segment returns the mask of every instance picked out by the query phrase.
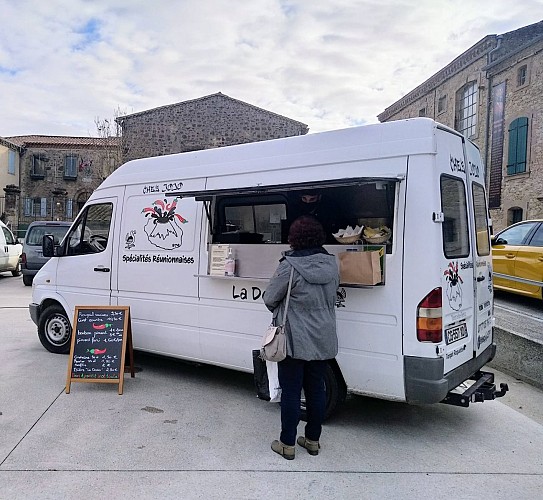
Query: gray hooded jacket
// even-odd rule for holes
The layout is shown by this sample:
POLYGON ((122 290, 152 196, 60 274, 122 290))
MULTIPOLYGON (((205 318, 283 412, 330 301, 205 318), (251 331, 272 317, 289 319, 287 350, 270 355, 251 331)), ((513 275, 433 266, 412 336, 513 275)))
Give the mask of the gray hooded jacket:
POLYGON ((289 251, 281 261, 264 294, 264 303, 273 314, 273 325, 281 325, 291 269, 294 268, 293 280, 285 330, 287 337, 287 354, 293 358, 304 360, 323 360, 335 358, 338 351, 335 310, 336 294, 339 283, 339 274, 335 256, 328 254, 322 248, 305 251, 289 251))

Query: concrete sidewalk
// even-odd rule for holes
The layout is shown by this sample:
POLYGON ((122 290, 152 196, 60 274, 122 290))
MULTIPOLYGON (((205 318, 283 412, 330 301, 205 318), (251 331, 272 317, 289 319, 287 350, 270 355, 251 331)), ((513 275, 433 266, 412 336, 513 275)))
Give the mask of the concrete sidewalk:
POLYGON ((270 450, 270 442, 279 435, 279 406, 256 399, 251 375, 208 366, 198 366, 136 353, 137 377, 125 379, 123 396, 117 394, 117 385, 72 383, 71 394, 64 394, 69 357, 50 354, 41 346, 27 309, 29 288, 10 278, 1 287, 0 320, 0 499, 125 499, 232 498, 239 499, 313 498, 412 499, 540 499, 543 485, 543 392, 517 378, 497 372, 495 381, 508 383, 511 391, 502 399, 474 404, 468 409, 444 405, 416 406, 352 396, 338 414, 324 426, 321 454, 314 458, 298 447, 295 461, 286 461, 270 450))
POLYGON ((295 461, 286 461, 270 450, 270 442, 279 435, 279 406, 256 399, 251 375, 208 366, 198 366, 136 353, 137 377, 125 379, 124 394, 119 397, 115 385, 73 383, 70 395, 64 393, 68 358, 46 352, 37 339, 35 328, 22 309, 0 309, 0 429, 0 499, 129 498, 147 499, 162 498, 356 498, 479 499, 540 498, 543 487, 543 417, 543 392, 498 373, 497 380, 512 383, 515 397, 475 404, 467 409, 444 405, 414 406, 360 397, 351 397, 337 416, 325 425, 320 455, 314 458, 299 447, 295 461))

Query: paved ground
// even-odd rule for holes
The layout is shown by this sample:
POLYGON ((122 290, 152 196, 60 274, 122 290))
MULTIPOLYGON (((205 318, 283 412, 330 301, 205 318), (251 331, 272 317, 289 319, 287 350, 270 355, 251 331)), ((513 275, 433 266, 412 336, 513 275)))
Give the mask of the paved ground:
POLYGON ((350 398, 341 412, 324 427, 321 455, 313 458, 300 448, 294 461, 287 461, 270 451, 269 444, 278 435, 279 407, 254 398, 251 376, 206 366, 197 366, 136 353, 136 366, 140 368, 134 379, 126 378, 124 395, 119 396, 114 385, 72 384, 71 394, 64 394, 68 357, 53 355, 42 349, 26 310, 30 290, 0 279, 0 499, 83 498, 87 499, 124 498, 368 498, 540 499, 543 486, 543 392, 499 373, 497 381, 509 381, 512 391, 505 399, 474 405, 468 409, 439 405, 417 407, 359 397, 350 398))

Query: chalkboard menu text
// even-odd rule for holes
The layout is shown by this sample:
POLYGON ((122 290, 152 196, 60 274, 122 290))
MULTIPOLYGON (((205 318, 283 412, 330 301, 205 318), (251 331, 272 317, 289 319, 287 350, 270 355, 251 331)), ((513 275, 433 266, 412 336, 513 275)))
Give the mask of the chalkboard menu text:
POLYGON ((133 353, 129 306, 76 306, 75 310, 66 388, 66 394, 70 392, 71 382, 89 382, 112 383, 118 384, 119 395, 123 393, 124 374, 127 354, 132 378, 134 374, 133 353))

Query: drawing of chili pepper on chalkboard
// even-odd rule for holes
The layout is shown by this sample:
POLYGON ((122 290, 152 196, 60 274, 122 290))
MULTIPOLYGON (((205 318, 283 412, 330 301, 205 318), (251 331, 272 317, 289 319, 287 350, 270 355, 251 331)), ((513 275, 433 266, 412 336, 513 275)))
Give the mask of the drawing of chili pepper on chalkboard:
POLYGON ((105 354, 107 349, 96 349, 92 348, 94 349, 87 349, 87 353, 88 352, 95 355, 105 354))
POLYGON ((104 324, 97 324, 93 323, 93 325, 92 325, 95 330, 105 330, 107 327, 111 327, 113 325, 111 324, 106 323, 104 324))

